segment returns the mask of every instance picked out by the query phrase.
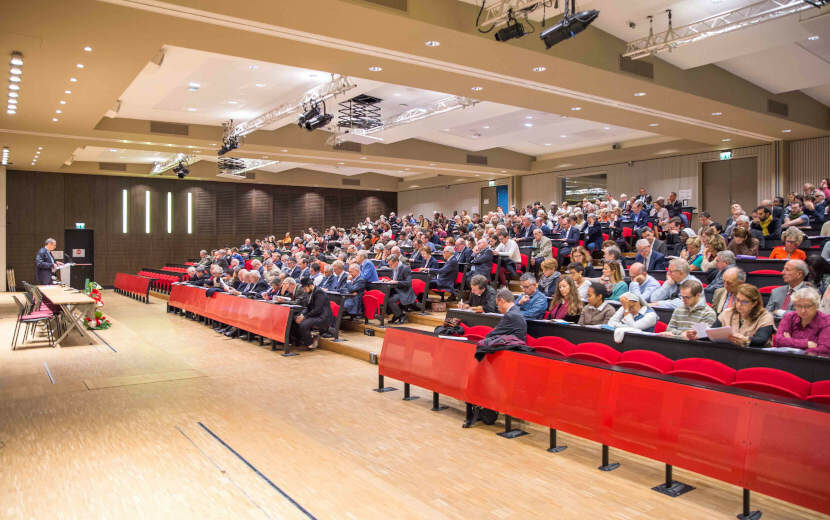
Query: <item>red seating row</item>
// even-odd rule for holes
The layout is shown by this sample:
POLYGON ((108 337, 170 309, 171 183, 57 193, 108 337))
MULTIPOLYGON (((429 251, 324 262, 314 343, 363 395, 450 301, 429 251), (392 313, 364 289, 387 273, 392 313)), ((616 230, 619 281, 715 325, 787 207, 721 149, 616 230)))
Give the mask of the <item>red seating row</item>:
MULTIPOLYGON (((611 365, 588 364, 509 351, 495 352, 479 363, 474 359, 475 345, 405 329, 387 329, 379 362, 379 374, 532 422, 679 467, 819 511, 830 514, 830 484, 824 476, 830 473, 830 451, 823 449, 830 432, 829 412, 802 405, 789 404, 730 391, 612 369, 611 365)), ((620 354, 614 363, 648 364, 666 370, 669 365, 629 354, 624 361, 620 354)), ((607 348, 584 347, 584 356, 603 355, 607 348)), ((814 390, 826 391, 824 382, 814 390)))
POLYGON ((133 297, 148 304, 149 302, 148 297, 151 280, 148 277, 118 272, 115 277, 114 284, 115 291, 121 294, 133 297))
POLYGON ((182 281, 186 275, 180 274, 165 274, 144 270, 139 271, 138 275, 150 278, 152 279, 152 288, 159 290, 159 291, 169 293, 172 282, 173 283, 182 281))
POLYGON ((187 268, 177 267, 166 266, 162 268, 162 270, 167 271, 169 271, 179 273, 185 273, 187 272, 187 268))
MULTIPOLYGON (((812 383, 788 372, 772 368, 754 367, 737 370, 717 361, 701 358, 689 358, 673 360, 659 353, 646 350, 635 350, 620 352, 612 347, 601 343, 583 343, 575 345, 563 337, 549 336, 537 338, 527 336, 527 344, 533 347, 537 352, 642 370, 714 384, 725 385, 779 396, 830 404, 830 381, 819 381, 812 383)), ((482 339, 493 328, 485 326, 467 327, 462 323, 467 338, 474 341, 482 339)))
POLYGON ((253 300, 219 292, 206 297, 206 289, 178 284, 172 286, 167 308, 179 309, 205 318, 236 327, 244 331, 248 331, 263 338, 270 339, 285 344, 287 354, 290 347, 290 326, 294 319, 296 306, 292 306, 268 303, 261 300, 253 300))

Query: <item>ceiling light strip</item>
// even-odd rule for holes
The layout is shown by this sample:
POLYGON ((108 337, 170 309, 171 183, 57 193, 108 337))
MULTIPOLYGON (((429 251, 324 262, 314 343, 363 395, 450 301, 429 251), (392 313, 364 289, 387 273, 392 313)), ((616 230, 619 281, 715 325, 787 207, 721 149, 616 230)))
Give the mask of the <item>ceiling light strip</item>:
POLYGON ((702 120, 670 113, 538 82, 430 58, 336 38, 327 37, 306 32, 240 18, 228 16, 153 0, 98 0, 104 2, 220 26, 232 28, 279 38, 303 42, 343 51, 348 51, 397 61, 423 67, 475 77, 508 85, 517 86, 619 109, 652 117, 657 117, 694 126, 768 142, 780 140, 775 137, 717 124, 702 120))

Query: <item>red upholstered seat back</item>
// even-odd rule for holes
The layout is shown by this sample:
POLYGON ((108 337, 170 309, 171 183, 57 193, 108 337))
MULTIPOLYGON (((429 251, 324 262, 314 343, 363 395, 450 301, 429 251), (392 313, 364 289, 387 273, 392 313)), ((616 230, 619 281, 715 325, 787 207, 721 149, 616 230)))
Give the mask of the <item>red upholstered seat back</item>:
POLYGON ((336 302, 330 301, 330 305, 332 313, 332 315, 336 318, 339 314, 340 307, 336 302))
POLYGON ((535 339, 532 343, 528 344, 535 349, 541 351, 552 351, 557 354, 566 357, 575 350, 575 345, 565 338, 554 336, 544 336, 535 339))
POLYGON ((630 350, 622 353, 620 358, 616 365, 623 367, 649 371, 665 374, 673 368, 675 363, 673 360, 657 352, 646 350, 630 350))
POLYGON ((600 343, 588 342, 576 345, 573 351, 568 356, 569 358, 578 359, 602 363, 614 364, 620 359, 620 352, 610 346, 600 343))
POLYGON ((424 281, 420 279, 414 279, 412 280, 412 284, 413 292, 414 292, 416 296, 421 294, 424 292, 426 285, 424 281))
POLYGON ((724 364, 713 360, 702 358, 687 358, 676 360, 673 369, 666 374, 709 383, 730 384, 735 380, 736 370, 724 364))
POLYGON ((732 386, 787 397, 803 399, 810 395, 811 386, 810 382, 783 370, 765 367, 752 367, 737 371, 732 386))

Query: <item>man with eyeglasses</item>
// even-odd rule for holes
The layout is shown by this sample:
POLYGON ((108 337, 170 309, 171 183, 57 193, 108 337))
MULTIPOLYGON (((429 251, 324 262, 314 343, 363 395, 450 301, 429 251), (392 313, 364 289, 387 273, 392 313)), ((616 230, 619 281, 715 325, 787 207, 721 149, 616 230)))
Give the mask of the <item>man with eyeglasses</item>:
POLYGON ((717 315, 706 303, 702 295, 702 287, 699 281, 695 279, 689 279, 680 284, 680 298, 683 304, 676 308, 673 313, 666 330, 660 335, 691 340, 696 339, 697 335, 693 328, 694 324, 705 323, 709 328, 716 321, 717 315))
POLYGON ((772 290, 767 304, 766 309, 778 317, 783 317, 786 312, 793 309, 792 294, 796 291, 807 286, 805 280, 810 270, 805 262, 801 260, 790 260, 786 262, 782 271, 782 278, 785 284, 772 290))
POLYGON ((653 292, 651 296, 651 306, 655 306, 676 309, 683 303, 680 297, 680 286, 686 281, 690 279, 690 267, 687 261, 678 258, 672 260, 669 264, 666 280, 661 287, 653 292))
POLYGON ((515 303, 518 307, 522 315, 526 319, 542 319, 547 308, 547 299, 542 293, 537 290, 537 282, 534 276, 530 273, 526 273, 521 276, 520 281, 523 294, 516 298, 515 303))

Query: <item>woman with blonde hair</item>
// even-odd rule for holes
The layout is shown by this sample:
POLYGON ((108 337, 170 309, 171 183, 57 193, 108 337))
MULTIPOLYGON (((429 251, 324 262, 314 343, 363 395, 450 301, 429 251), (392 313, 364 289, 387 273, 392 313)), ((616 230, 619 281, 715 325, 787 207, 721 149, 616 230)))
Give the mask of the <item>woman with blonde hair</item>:
POLYGON ((575 323, 579 320, 583 305, 579 297, 577 288, 573 279, 569 276, 562 276, 556 285, 556 289, 549 308, 549 319, 554 320, 562 320, 575 323))
POLYGON ((731 327, 732 333, 729 337, 730 342, 738 346, 751 347, 764 347, 771 346, 775 329, 774 318, 764 307, 762 297, 759 291, 754 285, 743 283, 736 289, 735 305, 722 311, 712 327, 731 327))
MULTIPOLYGON (((726 241, 720 234, 712 233, 705 242, 705 246, 703 254, 703 259, 701 263, 701 271, 705 272, 716 268, 716 258, 718 253, 727 249, 726 241)), ((713 229, 712 227, 707 229, 713 229)))
POLYGON ((584 246, 579 246, 571 250, 571 263, 578 263, 582 265, 584 269, 583 274, 586 278, 592 278, 596 276, 592 263, 592 256, 584 246))
POLYGON ((618 301, 621 295, 628 291, 628 286, 624 280, 624 273, 621 262, 615 260, 604 263, 602 274, 602 281, 606 286, 609 296, 605 299, 618 301))

